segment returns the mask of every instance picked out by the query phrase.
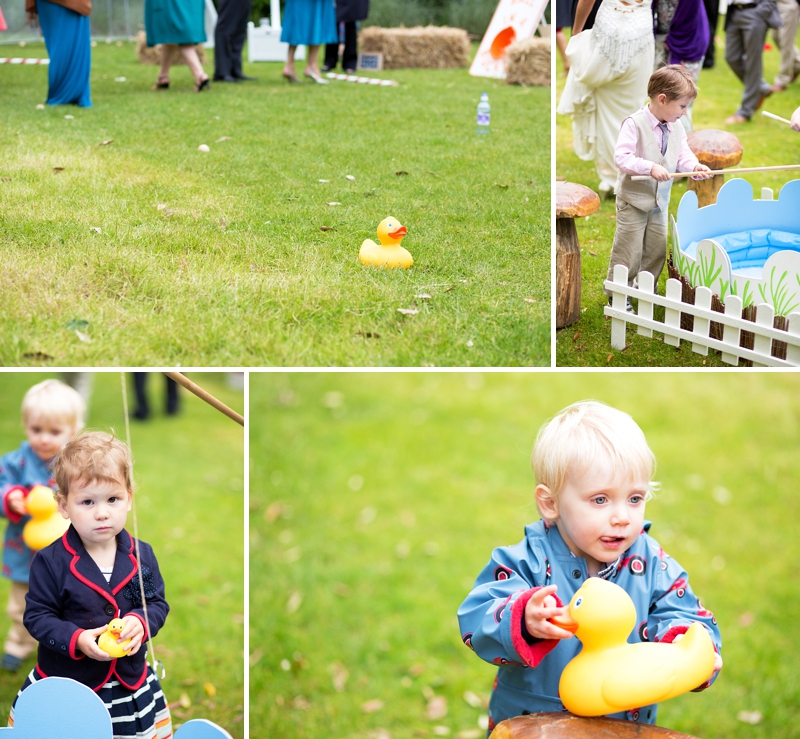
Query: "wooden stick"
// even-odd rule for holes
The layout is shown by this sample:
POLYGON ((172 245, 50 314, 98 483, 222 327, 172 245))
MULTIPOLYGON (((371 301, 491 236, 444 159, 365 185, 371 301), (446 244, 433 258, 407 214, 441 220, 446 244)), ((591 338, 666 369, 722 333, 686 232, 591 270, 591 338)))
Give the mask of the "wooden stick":
POLYGON ((762 111, 762 115, 775 120, 791 125, 791 121, 773 114, 766 111, 762 111))
POLYGON ((206 391, 187 378, 181 372, 164 372, 164 374, 227 416, 244 427, 244 417, 231 409, 206 391))
MULTIPOLYGON (((800 163, 793 165, 785 165, 743 168, 735 168, 719 170, 712 170, 703 174, 720 175, 767 171, 786 170, 800 169, 800 163)), ((695 172, 685 172, 681 173, 674 173, 670 174, 670 178, 689 177, 694 176, 701 173, 695 172)), ((642 181, 652 179, 651 175, 634 175, 631 179, 635 181, 642 181)))

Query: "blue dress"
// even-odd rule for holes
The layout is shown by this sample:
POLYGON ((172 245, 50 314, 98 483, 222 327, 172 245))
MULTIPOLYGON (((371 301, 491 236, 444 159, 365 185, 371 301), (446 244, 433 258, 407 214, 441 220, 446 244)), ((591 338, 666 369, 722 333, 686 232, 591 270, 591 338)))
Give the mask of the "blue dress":
POLYGON ((75 104, 84 107, 92 107, 90 92, 91 53, 90 19, 70 9, 45 0, 37 0, 37 13, 50 60, 48 75, 49 87, 47 101, 48 105, 75 104))
POLYGON ((281 41, 293 46, 303 45, 307 46, 338 43, 338 36, 336 12, 333 0, 287 0, 283 18, 281 41))
POLYGON ((145 27, 148 47, 163 44, 193 45, 206 42, 205 25, 205 7, 204 0, 145 0, 145 27))

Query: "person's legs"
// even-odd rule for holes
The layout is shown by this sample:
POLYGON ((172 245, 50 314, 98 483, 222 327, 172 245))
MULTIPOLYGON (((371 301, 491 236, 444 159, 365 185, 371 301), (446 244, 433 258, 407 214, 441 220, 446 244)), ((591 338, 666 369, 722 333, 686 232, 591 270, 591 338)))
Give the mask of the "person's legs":
POLYGON ((214 37, 214 80, 221 80, 232 77, 232 61, 231 36, 233 29, 233 17, 235 0, 218 0, 218 17, 214 37))
MULTIPOLYGON (((612 246, 607 275, 608 281, 613 278, 614 267, 618 264, 624 264, 628 269, 628 286, 633 285, 641 266, 643 243, 648 220, 648 212, 642 211, 617 197, 616 206, 616 229, 612 246)), ((610 296, 609 292, 604 290, 605 294, 610 296)))
POLYGON ((304 74, 319 84, 328 84, 327 80, 321 78, 318 63, 320 45, 309 45, 307 48, 307 61, 304 74))
POLYGON ((7 612, 12 624, 4 644, 3 668, 13 670, 20 665, 16 660, 21 661, 33 653, 37 646, 37 642, 30 636, 23 623, 23 616, 26 604, 25 597, 28 590, 28 583, 12 582, 9 597, 7 612), (9 655, 12 659, 5 659, 9 655))
POLYGON ((199 91, 207 86, 208 77, 205 73, 201 64, 194 45, 183 45, 180 47, 182 55, 194 78, 196 90, 199 91))
POLYGON ((640 271, 646 271, 652 274, 656 285, 665 263, 666 259, 668 228, 668 203, 663 209, 649 211, 645 229, 640 267, 640 271))
POLYGON ((242 68, 242 52, 247 33, 247 24, 251 8, 251 0, 239 0, 236 4, 236 11, 233 21, 233 26, 230 36, 230 50, 232 59, 231 74, 238 79, 245 79, 242 68))
POLYGON ((149 415, 149 408, 146 391, 147 376, 147 372, 134 372, 133 374, 135 391, 137 406, 133 414, 134 418, 141 420, 147 419, 149 415))
POLYGON ((778 0, 778 8, 784 25, 777 29, 773 29, 773 37, 780 51, 780 65, 779 72, 774 79, 773 92, 781 92, 795 79, 800 68, 800 52, 795 45, 795 39, 800 19, 800 4, 795 0, 778 0))
POLYGON ((767 30, 766 22, 758 15, 755 9, 748 9, 740 11, 747 14, 752 18, 744 32, 745 52, 745 68, 744 81, 745 87, 740 108, 737 113, 749 119, 755 112, 763 98, 771 93, 771 87, 763 77, 763 51, 767 30))
POLYGON ((556 45, 560 56, 563 62, 565 75, 569 70, 569 61, 566 56, 566 52, 567 40, 562 28, 557 28, 555 33, 556 45))
POLYGON ((298 82, 301 81, 297 78, 295 66, 295 55, 297 47, 296 45, 289 45, 288 47, 287 60, 281 74, 290 82, 298 82))
POLYGON ((347 71, 354 71, 357 66, 358 57, 357 48, 357 36, 356 21, 344 23, 345 30, 344 45, 344 50, 342 60, 343 69, 347 71))

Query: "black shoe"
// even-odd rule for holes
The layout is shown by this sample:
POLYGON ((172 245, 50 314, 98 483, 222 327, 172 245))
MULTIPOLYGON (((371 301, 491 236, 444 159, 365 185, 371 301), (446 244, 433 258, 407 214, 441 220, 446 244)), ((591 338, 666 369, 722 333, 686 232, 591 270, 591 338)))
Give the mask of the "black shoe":
POLYGON ((257 78, 250 76, 242 74, 238 75, 233 75, 235 81, 257 81, 257 78))
POLYGON ((232 82, 234 83, 240 81, 236 77, 229 75, 225 75, 223 76, 214 76, 213 80, 216 82, 232 82))
POLYGON ((712 59, 706 58, 703 63, 702 68, 705 69, 710 69, 714 68, 715 64, 715 63, 714 59, 712 59))

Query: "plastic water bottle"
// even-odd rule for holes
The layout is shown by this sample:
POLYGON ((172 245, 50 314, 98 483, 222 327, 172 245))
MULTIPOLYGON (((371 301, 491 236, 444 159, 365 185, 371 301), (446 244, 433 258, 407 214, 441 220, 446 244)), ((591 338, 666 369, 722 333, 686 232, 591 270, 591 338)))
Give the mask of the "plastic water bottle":
POLYGON ((477 107, 477 134, 481 135, 485 135, 489 133, 490 119, 490 106, 488 98, 488 94, 484 92, 477 107))

